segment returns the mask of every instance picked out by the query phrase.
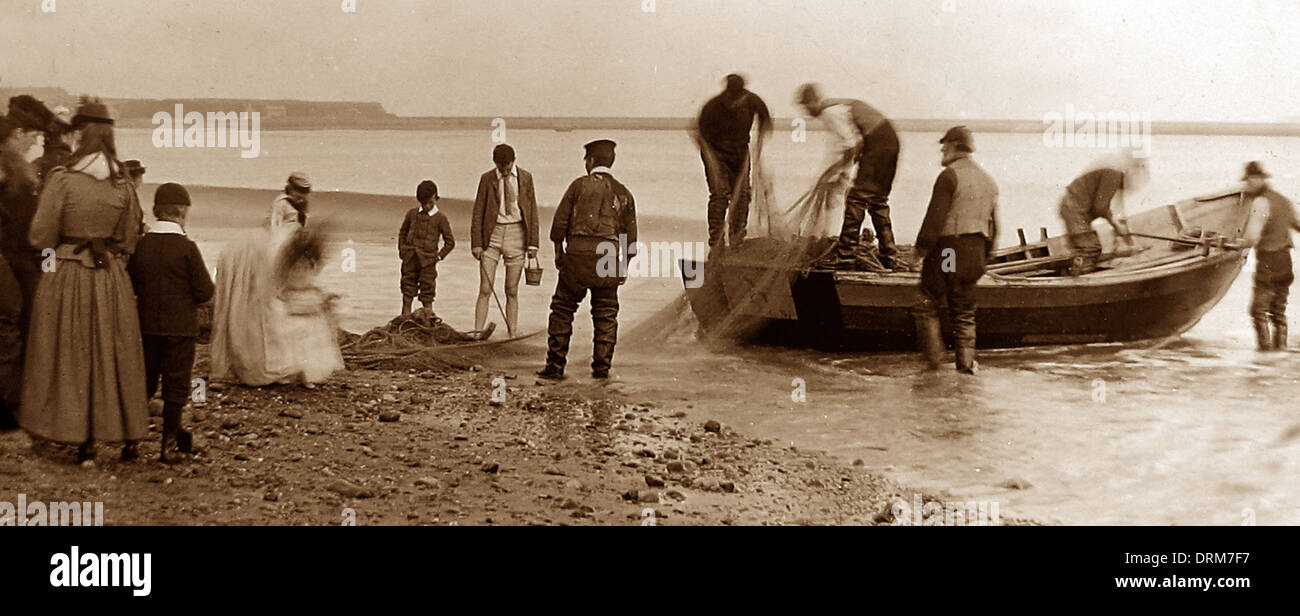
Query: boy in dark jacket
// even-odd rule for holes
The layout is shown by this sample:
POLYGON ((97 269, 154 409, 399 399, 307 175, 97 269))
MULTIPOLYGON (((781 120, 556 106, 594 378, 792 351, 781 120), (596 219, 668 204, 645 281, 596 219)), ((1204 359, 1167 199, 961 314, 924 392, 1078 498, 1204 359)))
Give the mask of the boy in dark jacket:
POLYGON ((402 315, 410 314, 413 299, 418 296, 423 307, 431 311, 435 295, 437 271, 437 263, 445 258, 454 248, 455 242, 449 220, 437 207, 438 196, 436 183, 425 179, 417 187, 416 195, 421 207, 409 210, 399 231, 398 241, 399 255, 401 259, 401 291, 403 296, 402 315), (439 237, 444 244, 439 251, 439 237))
POLYGON ((214 286, 196 244, 185 235, 184 227, 191 202, 187 190, 179 184, 165 183, 155 191, 153 212, 158 221, 139 242, 128 266, 138 304, 145 359, 148 397, 152 397, 161 380, 164 420, 160 461, 170 464, 178 460, 170 450, 173 445, 181 453, 193 453, 192 435, 180 427, 182 411, 189 398, 198 327, 197 306, 213 298, 214 286))

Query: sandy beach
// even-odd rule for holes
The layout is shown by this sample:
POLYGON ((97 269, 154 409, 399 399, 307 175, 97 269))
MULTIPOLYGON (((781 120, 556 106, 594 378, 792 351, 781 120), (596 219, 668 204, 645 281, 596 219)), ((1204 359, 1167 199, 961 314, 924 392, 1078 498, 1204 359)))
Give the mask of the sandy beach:
MULTIPOLYGON (((142 461, 120 463, 115 446, 101 445, 96 462, 74 465, 71 448, 47 443, 33 448, 22 432, 0 434, 0 493, 25 494, 27 501, 102 501, 106 525, 646 525, 893 524, 896 503, 943 500, 909 490, 858 465, 846 465, 825 454, 750 437, 708 418, 708 407, 628 397, 617 388, 577 380, 556 385, 537 385, 531 374, 493 368, 492 357, 502 357, 504 347, 452 354, 451 363, 466 367, 435 370, 347 370, 312 392, 293 385, 254 389, 216 381, 208 387, 206 403, 193 405, 185 417, 204 451, 187 463, 169 467, 157 462, 159 418, 155 417, 150 441, 142 445, 142 461)), ((1000 511, 1000 524, 1031 523, 1000 511)), ((206 348, 202 346, 197 375, 206 372, 206 348)))

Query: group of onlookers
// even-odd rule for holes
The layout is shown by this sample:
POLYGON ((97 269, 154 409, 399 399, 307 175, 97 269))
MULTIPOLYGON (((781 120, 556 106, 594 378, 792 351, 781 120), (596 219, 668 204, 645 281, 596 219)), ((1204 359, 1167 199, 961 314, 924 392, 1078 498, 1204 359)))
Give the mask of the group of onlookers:
POLYGON ((119 160, 109 109, 98 100, 83 98, 75 114, 50 109, 29 95, 11 98, 8 115, 0 120, 0 137, 3 141, 3 198, 0 202, 0 234, 5 248, 0 269, 0 375, 3 379, 0 419, 7 427, 20 426, 39 439, 78 445, 77 460, 93 459, 96 441, 123 442, 122 459, 138 458, 138 442, 148 434, 147 400, 162 382, 165 407, 162 460, 173 461, 177 453, 192 452, 192 439, 180 426, 180 411, 188 399, 191 364, 177 358, 192 357, 197 329, 193 321, 195 306, 210 298, 213 286, 195 246, 182 234, 190 197, 182 186, 170 184, 159 187, 153 210, 159 221, 146 237, 137 190, 142 167, 119 160), (29 163, 26 157, 44 135, 43 155, 29 163))

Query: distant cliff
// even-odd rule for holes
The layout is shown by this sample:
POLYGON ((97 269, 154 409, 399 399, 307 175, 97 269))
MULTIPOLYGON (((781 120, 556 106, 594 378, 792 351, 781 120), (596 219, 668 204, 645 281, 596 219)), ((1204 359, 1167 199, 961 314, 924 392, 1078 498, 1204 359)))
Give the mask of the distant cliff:
MULTIPOLYGON (((492 130, 495 117, 487 116, 397 116, 386 111, 381 103, 246 99, 194 98, 140 99, 104 98, 121 126, 131 128, 152 127, 154 113, 162 112, 173 115, 177 104, 183 105, 183 112, 259 112, 262 130, 361 129, 422 130, 492 130)), ((508 128, 566 131, 579 130, 687 130, 693 126, 694 118, 650 117, 561 117, 505 116, 508 128)), ((1150 124, 1152 134, 1300 136, 1300 122, 1205 122, 1155 121, 1150 124)), ((941 132, 954 125, 963 124, 976 132, 1043 133, 1047 124, 1041 120, 894 118, 892 122, 898 130, 910 132, 941 132)), ((61 105, 75 108, 78 97, 61 88, 41 87, 20 88, 0 87, 0 103, 17 94, 30 94, 52 106, 61 105)), ((776 130, 787 131, 794 127, 795 118, 774 119, 776 130)), ((825 130, 823 122, 803 118, 803 126, 810 131, 825 130)))

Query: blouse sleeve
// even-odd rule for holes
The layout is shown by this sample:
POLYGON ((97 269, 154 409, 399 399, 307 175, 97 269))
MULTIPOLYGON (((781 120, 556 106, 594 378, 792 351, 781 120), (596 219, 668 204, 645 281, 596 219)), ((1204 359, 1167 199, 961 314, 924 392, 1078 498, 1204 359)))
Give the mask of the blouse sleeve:
POLYGON ((67 191, 66 172, 59 171, 50 176, 39 198, 37 209, 32 220, 28 238, 30 245, 37 250, 43 250, 47 248, 54 248, 58 243, 60 235, 61 214, 67 191))

